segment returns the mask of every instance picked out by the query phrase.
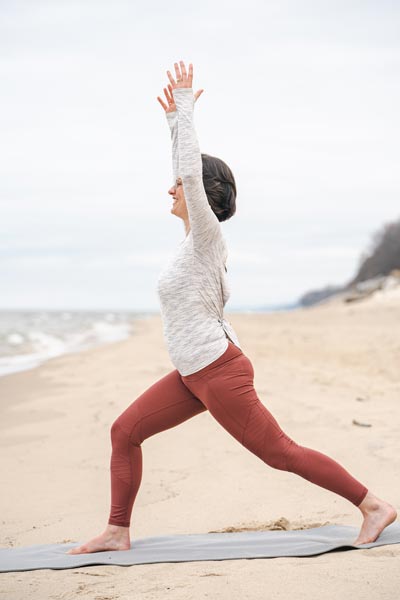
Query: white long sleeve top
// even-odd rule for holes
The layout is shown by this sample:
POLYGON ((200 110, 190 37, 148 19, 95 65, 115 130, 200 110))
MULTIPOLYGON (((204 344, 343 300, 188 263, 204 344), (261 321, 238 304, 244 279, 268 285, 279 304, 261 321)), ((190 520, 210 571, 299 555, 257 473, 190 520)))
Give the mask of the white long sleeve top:
POLYGON ((179 245, 175 253, 158 277, 157 288, 160 301, 164 337, 170 358, 176 369, 184 376, 191 374, 206 366, 221 356, 227 348, 229 339, 240 348, 238 338, 231 324, 223 317, 223 309, 230 295, 230 291, 226 274, 227 246, 222 233, 220 222, 210 206, 203 186, 201 154, 193 122, 194 97, 192 88, 177 88, 172 90, 177 110, 166 115, 172 137, 172 160, 174 180, 181 177, 191 230, 186 237, 179 245))

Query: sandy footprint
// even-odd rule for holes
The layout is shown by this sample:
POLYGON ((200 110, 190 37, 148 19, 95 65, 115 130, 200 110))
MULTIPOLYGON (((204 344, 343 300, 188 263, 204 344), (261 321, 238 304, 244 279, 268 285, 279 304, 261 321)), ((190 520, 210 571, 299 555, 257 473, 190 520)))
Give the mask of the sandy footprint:
POLYGON ((247 531, 263 531, 286 530, 284 531, 293 530, 302 530, 309 529, 332 524, 328 521, 322 522, 323 523, 318 522, 306 523, 297 521, 292 523, 284 517, 278 518, 280 519, 264 522, 252 521, 248 523, 242 523, 237 526, 228 526, 222 529, 209 531, 208 533, 225 533, 247 531))

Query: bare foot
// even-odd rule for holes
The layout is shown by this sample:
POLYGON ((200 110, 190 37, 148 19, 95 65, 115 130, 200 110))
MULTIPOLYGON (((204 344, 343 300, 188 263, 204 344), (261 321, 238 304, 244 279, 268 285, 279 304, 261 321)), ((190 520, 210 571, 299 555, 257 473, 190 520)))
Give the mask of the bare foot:
POLYGON ((365 544, 374 542, 385 528, 395 520, 397 516, 397 511, 392 505, 385 501, 378 498, 368 491, 367 495, 359 506, 358 506, 363 514, 364 520, 361 529, 357 538, 352 544, 355 545, 365 544))
POLYGON ((81 546, 72 548, 65 553, 69 554, 80 554, 111 550, 126 550, 130 549, 130 544, 129 527, 124 527, 108 524, 104 532, 100 535, 92 539, 81 546))

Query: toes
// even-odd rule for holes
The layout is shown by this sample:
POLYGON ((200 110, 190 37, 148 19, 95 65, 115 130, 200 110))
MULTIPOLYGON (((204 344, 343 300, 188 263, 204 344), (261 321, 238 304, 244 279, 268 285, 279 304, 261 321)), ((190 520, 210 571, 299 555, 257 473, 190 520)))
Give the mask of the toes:
POLYGON ((67 552, 69 554, 79 554, 87 552, 85 551, 87 550, 83 547, 76 547, 67 552))

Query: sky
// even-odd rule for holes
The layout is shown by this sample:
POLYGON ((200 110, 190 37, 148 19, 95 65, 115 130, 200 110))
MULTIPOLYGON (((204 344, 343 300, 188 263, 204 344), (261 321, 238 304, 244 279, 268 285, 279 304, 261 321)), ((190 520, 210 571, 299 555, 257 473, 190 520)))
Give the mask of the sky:
POLYGON ((194 64, 193 90, 205 89, 195 106, 195 125, 201 151, 222 158, 233 170, 238 190, 236 215, 221 225, 228 247, 228 274, 231 292, 226 311, 290 304, 311 289, 344 284, 353 277, 374 233, 386 223, 400 218, 400 114, 400 4, 388 1, 322 0, 270 0, 181 2, 98 0, 4 1, 0 3, 0 263, 0 309, 81 309, 160 310, 156 289, 157 276, 185 236, 183 221, 171 214, 172 165, 169 131, 164 112, 156 98, 168 82, 166 73, 179 60, 194 64))

